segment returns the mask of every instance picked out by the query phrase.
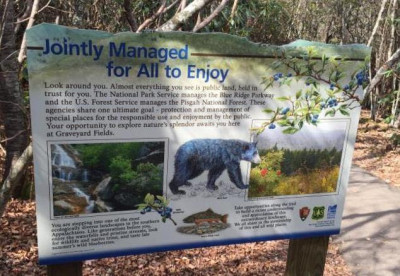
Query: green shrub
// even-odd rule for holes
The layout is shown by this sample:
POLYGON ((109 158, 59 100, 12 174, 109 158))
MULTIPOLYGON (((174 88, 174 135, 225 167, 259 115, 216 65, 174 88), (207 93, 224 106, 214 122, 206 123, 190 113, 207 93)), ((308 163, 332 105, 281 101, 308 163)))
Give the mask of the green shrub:
POLYGON ((112 178, 115 183, 126 184, 130 182, 133 178, 137 176, 136 172, 134 172, 131 168, 131 161, 120 156, 117 156, 111 160, 111 163, 109 167, 109 170, 112 178))

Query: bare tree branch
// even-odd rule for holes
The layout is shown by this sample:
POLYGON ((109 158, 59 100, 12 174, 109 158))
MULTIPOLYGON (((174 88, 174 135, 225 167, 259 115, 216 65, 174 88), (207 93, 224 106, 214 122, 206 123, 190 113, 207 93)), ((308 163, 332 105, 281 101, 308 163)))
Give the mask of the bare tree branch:
POLYGON ((390 37, 390 41, 388 53, 387 59, 388 57, 389 59, 392 54, 395 47, 395 43, 396 27, 395 20, 397 5, 398 0, 392 0, 391 11, 390 18, 391 28, 390 37))
POLYGON ((8 175, 0 189, 0 216, 3 214, 5 207, 11 196, 12 188, 19 180, 23 175, 30 162, 32 159, 32 144, 29 144, 22 154, 18 159, 13 165, 8 175))
POLYGON ((16 33, 18 32, 21 26, 21 23, 29 19, 29 16, 31 12, 33 1, 34 0, 27 0, 26 3, 26 5, 24 13, 19 17, 18 17, 14 31, 16 33))
POLYGON ((400 47, 390 58, 390 59, 383 64, 379 69, 376 74, 373 78, 370 83, 365 89, 364 95, 364 99, 366 99, 370 93, 379 83, 382 79, 384 75, 384 72, 390 69, 396 64, 400 61, 400 47))
POLYGON ((21 130, 21 131, 17 133, 13 136, 2 140, 0 140, 0 143, 4 143, 6 142, 14 139, 23 133, 27 131, 28 130, 21 130))
POLYGON ((202 22, 201 15, 201 11, 199 11, 197 15, 196 23, 194 28, 195 28, 202 22))
POLYGON ((201 29, 208 25, 223 9, 230 0, 222 0, 218 7, 206 18, 200 23, 195 26, 193 30, 193 32, 197 32, 201 29))
POLYGON ((162 13, 163 13, 166 5, 166 0, 163 0, 163 1, 157 12, 151 16, 151 17, 147 19, 138 27, 137 32, 140 32, 142 30, 152 22, 162 13))
POLYGON ((165 23, 160 27, 155 30, 159 31, 173 31, 179 29, 189 18, 202 9, 209 3, 213 1, 214 0, 195 0, 192 2, 184 9, 179 13, 165 23))
POLYGON ((380 11, 373 30, 371 35, 368 41, 367 46, 371 46, 372 43, 375 37, 379 26, 381 21, 383 20, 383 18, 382 16, 386 6, 387 0, 383 0, 382 2, 380 11))
MULTIPOLYGON (((41 12, 45 9, 48 8, 52 8, 49 6, 52 0, 50 0, 39 10, 38 10, 36 14, 40 13, 41 12)), ((20 20, 19 18, 20 21, 15 22, 15 24, 19 24, 24 22, 30 20, 30 17, 26 18, 20 20)))
POLYGON ((128 23, 132 32, 134 32, 138 29, 138 25, 136 20, 134 16, 133 17, 133 13, 130 0, 124 0, 123 7, 124 5, 125 12, 124 12, 128 23))
POLYGON ((174 1, 174 2, 167 7, 165 7, 166 3, 166 0, 164 0, 158 11, 149 18, 144 21, 139 27, 136 32, 138 32, 137 33, 141 31, 150 24, 156 19, 160 16, 165 13, 169 10, 179 2, 179 0, 174 1))
POLYGON ((238 5, 239 0, 234 0, 233 6, 232 7, 230 16, 230 20, 232 20, 236 14, 236 12, 238 5))
MULTIPOLYGON (((39 0, 34 0, 31 13, 28 24, 26 28, 26 30, 32 27, 34 23, 35 17, 38 11, 39 0)), ((21 45, 20 51, 18 57, 18 62, 21 63, 23 63, 22 62, 26 56, 26 33, 25 31, 21 45)))
POLYGON ((187 5, 187 1, 186 0, 182 0, 181 3, 181 7, 180 7, 182 11, 187 5))

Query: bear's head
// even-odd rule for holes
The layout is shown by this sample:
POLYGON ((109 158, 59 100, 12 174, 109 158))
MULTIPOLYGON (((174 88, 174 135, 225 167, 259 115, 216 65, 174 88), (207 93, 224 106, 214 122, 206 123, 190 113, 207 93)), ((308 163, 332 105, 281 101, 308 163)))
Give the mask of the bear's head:
POLYGON ((249 143, 243 146, 242 154, 241 159, 247 161, 257 164, 261 162, 261 158, 260 157, 256 146, 257 144, 257 142, 253 142, 255 143, 249 143))

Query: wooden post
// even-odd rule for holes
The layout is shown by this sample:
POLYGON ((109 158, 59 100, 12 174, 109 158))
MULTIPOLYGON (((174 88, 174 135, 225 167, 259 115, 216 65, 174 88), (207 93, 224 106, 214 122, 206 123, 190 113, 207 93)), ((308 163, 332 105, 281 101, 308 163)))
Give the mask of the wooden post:
POLYGON ((83 262, 72 262, 70 263, 61 264, 49 265, 47 267, 47 275, 52 276, 82 276, 82 268, 83 262))
POLYGON ((323 275, 326 257, 328 248, 329 240, 329 236, 324 236, 322 237, 305 238, 299 239, 294 239, 290 240, 289 246, 288 255, 286 266, 285 276, 295 276, 306 275, 304 276, 313 275, 311 276, 323 275))

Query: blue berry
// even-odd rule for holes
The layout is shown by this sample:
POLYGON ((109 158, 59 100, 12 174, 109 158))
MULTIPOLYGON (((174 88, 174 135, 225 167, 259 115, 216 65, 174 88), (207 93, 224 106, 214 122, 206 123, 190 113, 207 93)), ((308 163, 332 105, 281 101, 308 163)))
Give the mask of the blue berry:
POLYGON ((313 119, 317 120, 319 117, 319 115, 318 114, 314 114, 313 117, 313 119))
POLYGON ((291 109, 289 107, 285 107, 281 112, 282 115, 288 114, 286 113, 291 109))
POLYGON ((331 85, 330 83, 330 90, 334 90, 335 86, 336 85, 332 83, 331 85))
POLYGON ((140 214, 144 215, 146 213, 145 209, 144 209, 140 211, 140 214))
POLYGON ((276 125, 272 123, 267 127, 270 129, 275 129, 276 127, 276 125))
POLYGON ((358 85, 362 85, 364 81, 367 81, 367 76, 365 72, 363 71, 361 71, 356 74, 357 83, 358 85))
POLYGON ((146 212, 151 212, 152 210, 153 209, 149 206, 148 205, 145 209, 146 212))
POLYGON ((287 76, 288 77, 292 77, 293 76, 292 73, 288 73, 287 76))
POLYGON ((349 85, 345 85, 344 90, 346 91, 350 89, 350 86, 349 85))
POLYGON ((321 109, 324 109, 325 107, 325 103, 321 103, 320 105, 321 109))

